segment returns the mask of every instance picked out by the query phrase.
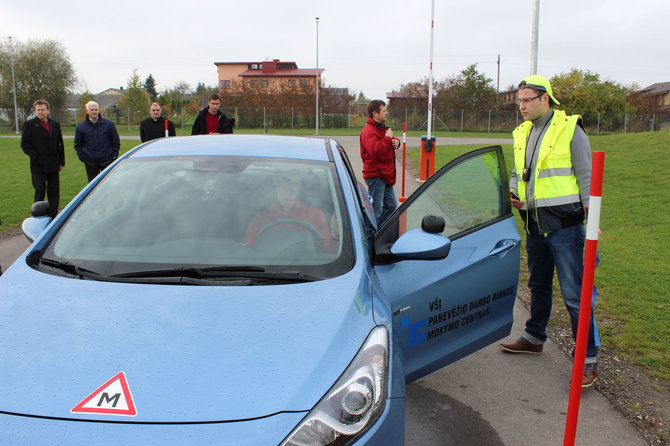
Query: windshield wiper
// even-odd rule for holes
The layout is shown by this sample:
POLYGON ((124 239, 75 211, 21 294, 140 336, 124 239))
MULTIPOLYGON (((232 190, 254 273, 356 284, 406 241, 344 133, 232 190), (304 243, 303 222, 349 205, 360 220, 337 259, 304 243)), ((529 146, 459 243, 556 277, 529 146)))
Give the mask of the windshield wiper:
POLYGON ((43 256, 40 260, 40 264, 47 266, 51 268, 55 268, 70 275, 78 276, 80 278, 85 278, 95 280, 104 280, 105 277, 94 271, 84 268, 78 266, 78 265, 68 262, 45 258, 43 256))
POLYGON ((275 281, 296 283, 322 280, 323 277, 300 272, 285 272, 267 271, 266 268, 255 266, 217 266, 200 268, 194 267, 180 267, 169 269, 165 269, 138 271, 111 275, 110 277, 115 279, 154 278, 182 277, 198 279, 259 279, 262 281, 275 281))

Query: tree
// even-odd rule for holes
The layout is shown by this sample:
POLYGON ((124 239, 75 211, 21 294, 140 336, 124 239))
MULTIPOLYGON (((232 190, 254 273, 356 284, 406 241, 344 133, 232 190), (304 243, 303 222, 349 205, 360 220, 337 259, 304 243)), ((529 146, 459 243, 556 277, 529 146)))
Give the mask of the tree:
POLYGON ((182 112, 184 107, 188 104, 191 91, 189 84, 184 81, 179 81, 173 88, 167 89, 160 93, 159 98, 165 116, 171 116, 174 118, 177 114, 182 112))
POLYGON ((474 110, 477 109, 485 109, 491 106, 495 97, 495 89, 492 85, 492 79, 487 77, 484 73, 479 73, 477 69, 477 63, 468 66, 455 77, 447 81, 447 87, 445 90, 445 94, 452 99, 452 106, 474 110))
POLYGON ((85 105, 90 101, 95 101, 94 96, 87 90, 80 96, 79 103, 79 107, 77 113, 77 122, 80 122, 84 120, 86 116, 86 109, 85 105))
POLYGON ((9 109, 13 109, 11 63, 13 55, 14 77, 16 89, 17 108, 20 116, 28 115, 35 100, 41 98, 45 99, 50 102, 52 111, 61 109, 65 102, 66 96, 77 82, 72 64, 63 46, 55 40, 29 40, 25 42, 15 41, 11 50, 8 43, 0 43, 0 106, 9 109))
POLYGON ((203 82, 199 82, 196 86, 191 99, 192 104, 199 109, 207 105, 208 103, 209 96, 214 93, 218 93, 218 89, 215 87, 206 86, 203 82))
POLYGON ((150 73, 144 82, 144 88, 148 95, 151 100, 151 101, 155 101, 158 96, 158 93, 156 89, 156 82, 152 75, 150 73))
POLYGON ((129 120, 131 124, 138 124, 148 112, 147 111, 150 104, 150 100, 148 95, 144 88, 136 69, 135 69, 130 77, 124 94, 119 103, 119 107, 122 113, 127 111, 129 114, 129 120))
POLYGON ((565 110, 569 114, 579 114, 583 116, 585 121, 595 121, 599 114, 611 116, 621 120, 626 113, 633 113, 636 109, 627 102, 628 91, 624 86, 612 81, 602 81, 599 74, 586 70, 573 69, 569 72, 556 75, 550 79, 554 95, 561 104, 558 108, 565 110))

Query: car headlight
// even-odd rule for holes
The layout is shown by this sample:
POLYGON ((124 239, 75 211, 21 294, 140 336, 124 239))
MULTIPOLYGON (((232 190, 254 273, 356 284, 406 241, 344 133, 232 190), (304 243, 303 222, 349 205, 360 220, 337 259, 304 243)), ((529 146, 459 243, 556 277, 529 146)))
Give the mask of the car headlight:
POLYGON ((387 396, 388 376, 388 330, 382 326, 377 326, 371 332, 362 347, 339 379, 293 431, 287 437, 280 446, 346 445, 358 438, 374 424, 385 408, 387 396))

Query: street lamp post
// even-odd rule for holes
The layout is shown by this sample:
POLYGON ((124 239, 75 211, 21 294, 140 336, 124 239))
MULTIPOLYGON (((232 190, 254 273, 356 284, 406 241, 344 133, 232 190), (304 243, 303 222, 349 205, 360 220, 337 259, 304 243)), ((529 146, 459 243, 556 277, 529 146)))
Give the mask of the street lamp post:
POLYGON ((540 0, 534 0, 533 3, 532 31, 531 40, 531 55, 530 74, 533 75, 537 74, 538 41, 539 27, 539 18, 540 0))
POLYGON ((14 69, 14 59, 12 43, 12 38, 13 37, 9 36, 10 61, 12 81, 12 86, 14 107, 15 117, 15 134, 19 134, 18 112, 16 95, 16 91, 14 69))
POLYGON ((319 17, 316 17, 315 22, 316 20, 316 78, 315 76, 316 83, 315 87, 316 95, 316 118, 315 131, 315 135, 319 136, 319 62, 318 58, 319 40, 318 26, 319 24, 319 17))

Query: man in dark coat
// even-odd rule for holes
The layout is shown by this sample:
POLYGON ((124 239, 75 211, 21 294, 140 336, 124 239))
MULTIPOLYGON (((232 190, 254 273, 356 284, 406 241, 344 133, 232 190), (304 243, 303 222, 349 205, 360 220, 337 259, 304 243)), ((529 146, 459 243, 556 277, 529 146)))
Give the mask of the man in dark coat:
POLYGON ((208 101, 208 106, 200 110, 192 127, 192 135, 221 134, 232 134, 235 121, 235 119, 229 118, 219 110, 221 103, 219 94, 211 94, 208 101))
POLYGON ((32 182, 35 191, 34 202, 43 201, 47 196, 50 207, 49 215, 52 219, 57 215, 59 206, 59 172, 65 167, 64 144, 60 124, 49 117, 50 104, 44 99, 37 99, 33 105, 36 117, 25 122, 22 133, 21 144, 22 149, 30 158, 30 167, 32 182))
POLYGON ((75 134, 74 147, 80 161, 84 163, 89 183, 93 180, 96 176, 114 161, 118 157, 120 148, 120 139, 117 131, 112 121, 104 118, 99 114, 99 104, 93 101, 89 101, 86 105, 86 112, 87 114, 86 119, 77 125, 75 134))
POLYGON ((156 101, 150 105, 150 117, 144 120, 140 125, 140 133, 141 141, 144 142, 160 138, 165 137, 165 122, 167 121, 168 125, 168 136, 176 136, 175 128, 173 122, 169 121, 161 116, 161 106, 156 101))

